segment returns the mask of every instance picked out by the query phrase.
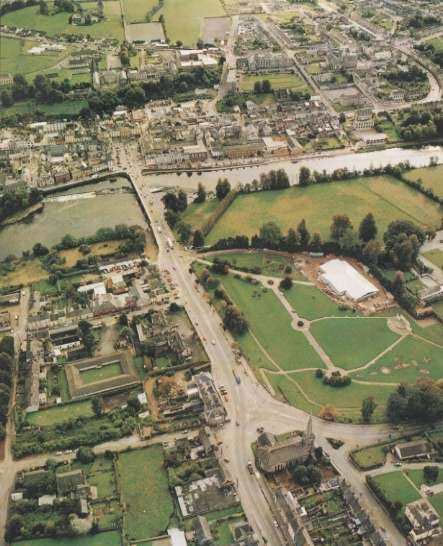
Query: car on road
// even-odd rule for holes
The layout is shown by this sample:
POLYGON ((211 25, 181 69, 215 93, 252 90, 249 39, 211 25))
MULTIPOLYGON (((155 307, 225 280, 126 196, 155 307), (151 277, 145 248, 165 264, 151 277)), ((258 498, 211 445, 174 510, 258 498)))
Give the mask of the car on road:
POLYGON ((401 462, 396 462, 395 461, 394 466, 399 467, 403 466, 401 462))
POLYGON ((247 464, 247 468, 250 474, 253 474, 254 473, 254 469, 251 461, 248 461, 247 464))
POLYGON ((215 347, 216 343, 214 339, 210 341, 212 342, 210 343, 212 343, 215 347))

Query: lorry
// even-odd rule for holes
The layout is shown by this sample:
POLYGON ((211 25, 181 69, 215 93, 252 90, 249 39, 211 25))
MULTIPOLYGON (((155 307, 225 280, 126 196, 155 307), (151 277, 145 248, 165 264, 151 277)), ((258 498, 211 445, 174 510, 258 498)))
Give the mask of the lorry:
POLYGON ((233 373, 235 379, 238 385, 239 384, 241 383, 240 377, 235 373, 235 372, 234 370, 233 373))
POLYGON ((171 239, 169 238, 167 238, 167 244, 170 249, 173 249, 173 243, 171 239))

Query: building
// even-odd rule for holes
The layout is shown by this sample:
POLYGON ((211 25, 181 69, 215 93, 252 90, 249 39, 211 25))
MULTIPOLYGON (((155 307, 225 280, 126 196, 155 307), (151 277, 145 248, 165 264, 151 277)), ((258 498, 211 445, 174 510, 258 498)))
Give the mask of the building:
POLYGON ((352 266, 343 260, 337 259, 333 259, 320 266, 320 280, 326 284, 331 289, 335 295, 348 298, 354 301, 359 302, 377 294, 379 292, 378 288, 371 283, 352 266))
POLYGON ((227 413, 220 395, 215 386, 212 376, 206 372, 202 372, 197 374, 194 379, 198 390, 200 399, 202 400, 204 409, 203 411, 205 422, 211 426, 218 426, 223 425, 226 419, 227 413))
POLYGON ((195 539, 198 546, 209 546, 213 544, 213 538, 208 521, 204 516, 197 516, 194 521, 194 527, 195 539))
POLYGON ((310 416, 305 433, 295 434, 284 440, 280 440, 275 434, 263 432, 258 438, 256 452, 256 464, 258 468, 269 474, 284 470, 292 465, 304 463, 313 454, 315 437, 312 428, 312 418, 310 416))
POLYGON ((418 441, 414 441, 397 444, 394 449, 395 454, 399 460, 405 460, 413 458, 419 458, 428 457, 432 450, 430 444, 426 441, 420 440, 418 441))
POLYGON ((313 542, 304 526, 302 518, 306 516, 306 511, 298 502, 291 492, 283 487, 276 490, 274 497, 275 504, 277 508, 278 519, 280 528, 289 544, 293 544, 297 546, 314 546, 313 542))
POLYGON ((427 499, 420 499, 405 506, 405 516, 411 524, 412 528, 409 535, 414 545, 427 542, 428 539, 438 537, 442 537, 442 529, 440 525, 440 519, 437 512, 427 499))
POLYGON ((76 492, 78 487, 85 485, 85 478, 82 470, 78 469, 80 470, 75 470, 56 474, 57 493, 59 497, 64 497, 71 493, 76 492))

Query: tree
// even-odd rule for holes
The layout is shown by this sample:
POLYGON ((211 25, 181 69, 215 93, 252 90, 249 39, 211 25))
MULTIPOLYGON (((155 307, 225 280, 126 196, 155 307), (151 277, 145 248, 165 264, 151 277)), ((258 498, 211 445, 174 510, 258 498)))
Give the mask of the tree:
POLYGON ((262 92, 262 82, 258 80, 254 82, 254 94, 261 94, 262 92))
POLYGON ((359 239, 364 242, 367 243, 375 238, 377 234, 377 228, 374 217, 372 213, 368 213, 363 219, 360 224, 359 229, 359 239))
POLYGON ((306 466, 302 465, 296 465, 292 470, 292 475, 295 481, 300 485, 306 485, 310 482, 309 478, 308 473, 306 466))
POLYGON ((314 233, 310 244, 309 249, 312 252, 317 253, 322 251, 322 241, 321 237, 319 233, 314 233))
POLYGON ((373 397, 372 396, 363 400, 362 403, 361 412, 362 418, 365 423, 369 423, 371 420, 373 413, 377 406, 375 402, 373 397))
POLYGON ((216 195, 219 200, 222 200, 231 190, 231 186, 229 182, 226 178, 222 179, 220 178, 217 183, 216 188, 216 195))
POLYGON ((223 321, 224 326, 229 330, 234 333, 238 335, 242 335, 247 331, 249 327, 247 322, 243 315, 236 307, 232 305, 228 305, 225 310, 223 321))
POLYGON ((406 291, 404 276, 402 272, 398 271, 395 276, 392 285, 392 291, 393 295, 397 298, 401 298, 405 293, 405 289, 406 291))
POLYGON ((0 95, 0 99, 2 104, 5 108, 10 106, 14 103, 13 98, 11 92, 8 90, 3 90, 0 95))
POLYGON ((104 406, 102 397, 94 397, 92 400, 92 407, 95 414, 98 417, 102 415, 104 406))
POLYGON ((192 226, 189 224, 185 222, 179 222, 177 226, 177 230, 180 236, 180 240, 181 242, 186 244, 189 240, 191 236, 192 232, 192 226))
POLYGON ((386 254, 390 259, 394 265, 403 271, 408 271, 416 261, 419 253, 420 246, 425 242, 426 236, 425 232, 420 228, 411 222, 403 220, 399 220, 390 223, 383 237, 385 245, 385 250, 386 254))
POLYGON ((166 221, 168 225, 172 228, 174 228, 178 221, 179 221, 180 217, 177 213, 171 210, 167 210, 164 215, 166 221))
POLYGON ((199 183, 198 186, 197 195, 194 201, 196 203, 202 203, 206 201, 206 191, 202 183, 199 183))
POLYGON ((76 457, 78 461, 79 461, 84 464, 92 463, 95 459, 95 455, 91 448, 87 447, 80 447, 77 451, 76 457))
POLYGON ((372 265, 377 265, 378 261, 380 255, 382 250, 381 245, 376 239, 371 240, 363 247, 362 252, 364 258, 366 262, 372 265))
POLYGON ((439 474, 439 467, 435 465, 428 465, 423 468, 423 472, 425 480, 429 483, 433 483, 437 481, 439 474))
POLYGON ((43 245, 40 243, 36 243, 33 247, 33 252, 34 256, 38 257, 43 256, 48 254, 49 252, 48 248, 43 245))
POLYGON ((278 245, 282 238, 282 234, 279 226, 274 222, 268 222, 264 224, 260 229, 259 236, 265 243, 271 246, 278 245))
POLYGON ((11 357, 13 357, 15 353, 14 343, 14 339, 13 336, 7 335, 5 335, 0 341, 0 353, 5 353, 11 357))
POLYGON ((49 13, 48 6, 44 0, 40 0, 39 5, 39 13, 46 16, 50 14, 49 13))
POLYGON ((299 185, 302 186, 306 186, 310 184, 311 180, 311 172, 309 168, 302 166, 300 170, 299 177, 299 185))
POLYGON ((303 250, 307 250, 310 239, 310 234, 306 227, 306 223, 304 218, 300 222, 297 227, 297 232, 299 237, 300 245, 303 250))
POLYGON ((202 248, 204 245, 204 238, 202 233, 200 230, 196 230, 194 233, 193 238, 193 247, 196 248, 202 248))
POLYGON ((271 93, 272 91, 272 89, 271 84, 269 80, 263 80, 262 85, 262 93, 271 93))
POLYGON ((183 212, 186 210, 187 206, 187 197, 186 193, 182 190, 181 189, 178 193, 177 198, 177 211, 179 212, 183 212))
POLYGON ((279 285, 280 289, 284 290, 288 290, 292 288, 293 284, 292 278, 289 276, 285 276, 285 278, 281 280, 279 285))
POLYGON ((335 241, 339 241, 343 236, 347 230, 352 229, 352 223, 347 215, 334 215, 330 230, 331 235, 331 239, 335 241))
POLYGON ((141 408, 141 404, 138 398, 137 393, 133 392, 132 392, 128 398, 127 402, 128 406, 129 407, 133 409, 135 413, 139 412, 141 408))

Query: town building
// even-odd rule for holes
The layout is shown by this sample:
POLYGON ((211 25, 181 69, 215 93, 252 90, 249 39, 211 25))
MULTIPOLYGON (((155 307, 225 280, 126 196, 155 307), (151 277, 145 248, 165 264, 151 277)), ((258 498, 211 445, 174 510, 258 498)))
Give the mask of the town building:
POLYGON ((440 525, 440 518, 437 512, 430 502, 426 499, 418 499, 420 500, 407 504, 405 508, 405 516, 411 525, 412 527, 409 536, 413 545, 426 544, 429 539, 437 537, 443 538, 442 535, 442 529, 440 525))

